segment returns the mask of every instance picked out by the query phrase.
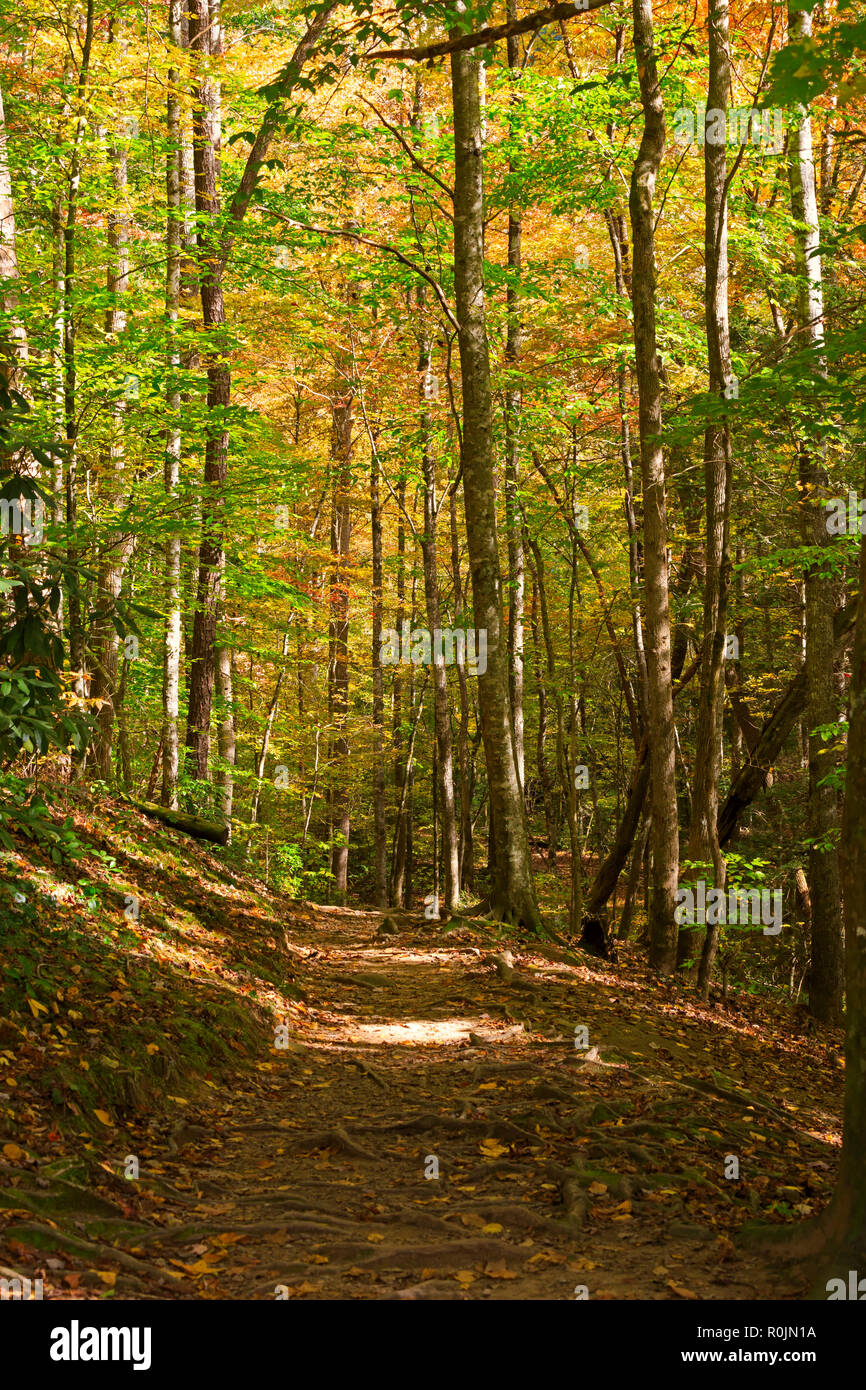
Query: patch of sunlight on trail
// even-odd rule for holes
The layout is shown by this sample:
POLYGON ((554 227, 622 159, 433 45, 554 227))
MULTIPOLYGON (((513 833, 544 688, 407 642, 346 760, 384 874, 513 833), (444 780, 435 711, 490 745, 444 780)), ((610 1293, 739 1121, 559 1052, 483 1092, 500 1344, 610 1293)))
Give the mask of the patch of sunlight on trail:
POLYGON ((485 1026, 485 1020, 463 1016, 438 1021, 418 1020, 388 1024, 352 1024, 350 1031, 347 1035, 352 1042, 369 1044, 424 1045, 435 1046, 464 1044, 468 1039, 469 1033, 485 1026))

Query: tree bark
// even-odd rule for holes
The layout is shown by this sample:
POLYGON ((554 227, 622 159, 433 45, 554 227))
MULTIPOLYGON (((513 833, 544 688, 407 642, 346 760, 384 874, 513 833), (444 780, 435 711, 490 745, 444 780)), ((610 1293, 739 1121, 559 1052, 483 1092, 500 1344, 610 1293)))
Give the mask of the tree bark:
MULTIPOLYGON (((92 635, 93 674, 89 696, 103 701, 98 708, 93 752, 98 774, 105 781, 110 779, 115 715, 114 702, 118 676, 118 634, 112 617, 122 590, 124 574, 133 548, 134 536, 112 525, 101 554, 97 582, 97 605, 101 616, 92 635)), ((109 297, 105 315, 105 341, 120 349, 128 321, 124 301, 129 289, 129 223, 127 211, 127 149, 124 134, 119 134, 109 148, 113 200, 107 216, 107 236, 110 259, 106 280, 106 290, 109 297)), ((109 510, 122 506, 125 499, 125 475, 124 410, 121 402, 112 409, 111 424, 112 436, 107 456, 108 479, 105 491, 109 510)), ((119 20, 113 16, 109 26, 109 43, 120 43, 119 20)))
MULTIPOLYGON (((447 674, 440 640, 437 648, 436 636, 441 630, 440 606, 436 534, 439 510, 436 498, 435 464, 430 440, 430 413, 426 403, 429 386, 431 362, 431 346, 429 334, 423 324, 420 332, 418 365, 421 420, 422 475, 424 482, 424 526, 421 540, 427 620, 433 643, 433 662, 434 716, 436 747, 436 771, 440 804, 445 905, 450 913, 457 907, 460 894, 459 852, 454 791, 453 758, 447 674)), ((419 306, 423 312, 423 294, 419 289, 419 306)))
POLYGON ((665 146, 665 118, 654 47, 652 0, 633 0, 634 38, 644 120, 643 133, 631 181, 629 203, 633 249, 633 302, 635 357, 638 390, 644 524, 644 554, 650 766, 651 772, 653 879, 649 912, 650 966, 661 973, 671 973, 676 969, 677 926, 674 918, 679 860, 668 572, 665 462, 662 444, 661 370, 656 337, 656 290, 654 189, 665 146))
MULTIPOLYGON (((508 633, 509 684, 514 735, 515 758, 521 790, 525 783, 524 712, 524 608, 525 586, 522 521, 518 495, 520 472, 520 435, 522 411, 522 389, 519 379, 519 367, 523 337, 523 331, 519 283, 522 265, 522 215, 518 202, 512 201, 508 217, 508 265, 510 273, 506 291, 506 320, 505 367, 507 374, 505 394, 505 506, 508 564, 508 598, 509 610, 508 633)), ((512 84, 511 105, 516 105, 520 46, 518 37, 510 36, 507 41, 507 60, 512 84)), ((508 0, 507 13, 509 22, 516 19, 516 0, 508 0)), ((513 180, 516 172, 516 160, 509 154, 509 173, 513 180)), ((513 123, 509 135, 514 142, 513 123)))
MULTIPOLYGON (((183 228, 182 181, 183 139, 180 94, 180 71, 175 57, 167 75, 166 246, 165 310, 167 325, 166 358, 166 405, 167 423, 163 476, 168 522, 164 548, 164 568, 163 591, 165 611, 163 650, 162 719, 162 805, 177 808, 179 765, 179 736, 178 731, 181 645, 181 531, 175 511, 180 472, 181 444, 179 371, 180 355, 177 334, 180 301, 183 228)), ((169 0, 168 27, 174 55, 183 48, 182 0, 169 0)))
POLYGON ((504 631, 492 464, 492 413, 489 356, 485 311, 483 261, 483 167, 478 72, 476 60, 462 52, 451 57, 455 138, 454 239, 456 301, 462 378, 464 498, 476 629, 487 637, 487 671, 479 677, 479 705, 489 790, 489 803, 496 834, 496 860, 490 902, 494 912, 538 932, 544 930, 535 895, 524 803, 515 755, 504 631))
MULTIPOLYGON (((687 857, 694 864, 711 864, 715 888, 725 889, 726 867, 717 838, 721 719, 724 699, 723 670, 730 575, 729 518, 731 483, 731 441, 728 420, 711 420, 705 429, 704 458, 706 555, 700 683, 694 749, 694 772, 687 857)), ((725 140, 715 143, 705 142, 705 317, 710 392, 723 400, 731 375, 728 305, 728 229, 725 140)), ((707 109, 723 111, 726 131, 730 68, 728 0, 713 0, 707 19, 709 58, 707 109)), ((707 998, 719 937, 718 923, 706 927, 698 975, 699 993, 707 998)), ((680 933, 678 954, 681 965, 693 955, 701 935, 687 930, 680 933)), ((693 868, 693 878, 707 871, 693 868)))
POLYGON ((204 782, 209 774, 210 727, 215 675, 215 643, 224 561, 224 492, 227 476, 229 440, 227 420, 231 394, 231 374, 225 328, 226 320, 217 237, 220 214, 221 87, 212 60, 222 52, 219 0, 190 0, 189 41, 196 74, 193 113, 193 148, 196 212, 199 229, 198 269, 203 331, 202 356, 207 363, 206 432, 201 536, 189 676, 189 695, 186 742, 189 775, 204 782))
POLYGON ((380 496, 380 469, 378 452, 375 447, 371 449, 370 480, 370 504, 372 560, 372 646, 374 758, 373 779, 374 863, 374 902, 377 907, 386 907, 388 903, 387 849, 387 832, 385 786, 384 739, 384 689, 381 644, 383 609, 383 569, 382 510, 380 496))
POLYGON ((350 500, 353 404, 354 388, 349 377, 347 363, 341 351, 338 362, 332 417, 331 459, 334 470, 334 484, 331 518, 331 558, 329 612, 329 714, 332 730, 330 754, 330 783, 329 798, 332 846, 330 866, 333 892, 339 904, 345 904, 347 887, 350 816, 348 717, 349 705, 349 586, 348 563, 351 535, 350 500))
MULTIPOLYGON (((808 874, 813 904, 809 1001, 812 1014, 825 1023, 840 1023, 842 1016, 843 986, 843 950, 840 871, 836 838, 838 831, 837 793, 834 784, 837 762, 832 740, 826 743, 816 729, 838 723, 839 709, 834 684, 833 654, 834 582, 822 574, 820 562, 808 565, 805 572, 806 692, 809 791, 808 820, 811 843, 808 874)), ((807 115, 789 133, 789 175, 799 284, 797 345, 801 351, 812 351, 815 374, 825 375, 822 267, 811 120, 807 115)), ((829 545, 824 504, 828 485, 823 442, 805 420, 797 443, 801 534, 805 547, 829 545)), ((792 39, 810 39, 812 31, 812 13, 789 3, 789 34, 792 39)))

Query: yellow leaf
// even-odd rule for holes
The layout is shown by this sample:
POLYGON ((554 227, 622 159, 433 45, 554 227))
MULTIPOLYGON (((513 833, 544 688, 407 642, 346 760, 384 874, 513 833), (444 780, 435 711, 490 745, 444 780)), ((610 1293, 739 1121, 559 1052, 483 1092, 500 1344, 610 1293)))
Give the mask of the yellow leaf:
POLYGON ((27 1157, 26 1152, 17 1144, 11 1142, 3 1145, 2 1151, 5 1157, 13 1161, 27 1157))
POLYGON ((455 1279, 464 1286, 468 1286, 475 1282, 476 1276, 472 1270, 459 1270, 454 1275, 455 1279))
POLYGON ((27 1002, 35 1019, 38 1018, 39 1013, 42 1012, 48 1013, 47 1007, 38 1001, 28 997, 27 1002))
POLYGON ((699 1295, 687 1288, 674 1282, 673 1280, 667 1280, 666 1285, 680 1297, 690 1300, 699 1300, 699 1295))
POLYGON ((489 1157, 498 1157, 509 1152, 507 1146, 503 1146, 496 1138, 488 1138, 481 1141, 480 1150, 483 1155, 489 1157))
POLYGON ((606 1193, 608 1189, 606 1184, 598 1181, 594 1181, 589 1185, 588 1190, 590 1194, 599 1195, 606 1193))
POLYGON ((517 1277, 516 1272, 509 1270, 503 1261, 489 1262, 484 1266, 483 1271, 486 1276, 490 1278, 512 1279, 517 1277))
POLYGON ((98 1120, 105 1126, 111 1126, 113 1123, 109 1114, 107 1111, 100 1109, 96 1109, 93 1113, 98 1120))
POLYGON ((159 1045, 153 1043, 147 1044, 146 1050, 148 1054, 153 1055, 159 1051, 159 1045))
POLYGON ((492 1222, 484 1225, 482 1228, 483 1234, 497 1234, 503 1232, 503 1227, 500 1223, 492 1222))
POLYGON ((114 1287, 116 1281, 117 1275, 115 1271, 96 1271, 98 1277, 103 1283, 109 1287, 114 1287))
POLYGON ((368 1235, 367 1240, 371 1242, 379 1242, 384 1240, 385 1238, 384 1234, 379 1232, 373 1232, 368 1235))

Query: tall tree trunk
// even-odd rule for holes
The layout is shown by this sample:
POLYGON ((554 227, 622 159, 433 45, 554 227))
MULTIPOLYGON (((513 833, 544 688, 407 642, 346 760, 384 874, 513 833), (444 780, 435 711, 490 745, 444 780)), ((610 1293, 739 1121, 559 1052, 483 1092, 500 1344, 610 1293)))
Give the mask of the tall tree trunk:
MULTIPOLYGON (((421 540, 427 621, 433 644, 433 663, 434 717, 436 748, 436 771, 440 805, 445 906, 451 912, 457 907, 460 893, 459 855, 454 791, 452 743, 447 675, 441 641, 437 639, 441 626, 436 534, 439 510, 436 497, 435 463, 431 446, 430 412, 427 406, 431 364, 431 342, 426 326, 420 328, 418 368, 421 423, 422 473, 424 484, 424 524, 421 540)), ((419 305, 423 313, 423 294, 419 290, 419 305)))
POLYGON ((370 498, 372 565, 372 647, 374 755, 373 783, 374 861, 374 902, 377 907, 387 907, 388 901, 386 800, 385 793, 384 733, 384 689, 381 653, 381 641, 383 610, 383 566, 382 511, 380 496, 380 471, 378 451, 375 447, 371 449, 370 480, 370 498))
MULTIPOLYGON (((470 891, 474 886, 474 861, 473 830, 471 810, 473 785, 473 769, 469 753, 469 700, 465 665, 457 664, 460 714, 458 734, 458 752, 460 772, 460 887, 470 891)), ((461 574, 457 518, 457 489, 452 487, 449 491, 449 504, 452 576, 453 580, 455 624, 462 627, 465 602, 461 574)))
MULTIPOLYGON (((82 151, 87 125, 87 102, 94 27, 94 0, 88 0, 77 87, 75 125, 70 163, 67 202, 63 231, 64 268, 63 277, 63 371, 64 427, 66 450, 66 501, 67 561, 72 573, 80 562, 77 536, 78 490, 77 458, 78 422, 76 337, 76 232, 82 165, 82 151)), ((85 651, 85 632, 81 590, 76 580, 69 587, 68 603, 70 664, 75 675, 74 689, 79 698, 86 694, 85 651)))
POLYGON ((639 425, 643 489, 649 737, 652 808, 653 881, 649 914, 650 966, 663 974, 676 969, 677 927, 674 919, 679 861, 668 570, 665 463, 662 442, 661 367, 656 338, 656 290, 654 190, 665 144, 664 105, 658 78, 654 46, 652 0, 633 0, 634 39, 644 119, 643 133, 631 181, 629 203, 633 248, 633 292, 635 357, 639 402, 639 425))
POLYGON ((843 1146, 835 1191, 826 1218, 825 1230, 840 1259, 833 1273, 847 1284, 849 1265, 866 1261, 866 1165, 862 1159, 866 1150, 866 817, 863 810, 866 799, 866 537, 860 545, 859 594, 851 676, 845 800, 842 819, 841 864, 845 911, 847 1025, 843 1146))
MULTIPOLYGON (((97 606, 102 616, 95 628, 92 639, 93 676, 90 688, 91 698, 100 700, 93 751, 98 775, 105 780, 110 779, 115 715, 114 702, 118 676, 118 635, 113 619, 114 610, 121 593, 124 575, 133 545, 133 535, 111 526, 100 560, 97 582, 97 606)), ((112 204, 107 215, 107 236, 110 259, 106 280, 108 300, 105 316, 105 341, 121 351, 128 317, 124 303, 129 287, 129 222, 127 208, 127 147, 125 131, 109 147, 112 183, 112 204)), ((106 461, 109 472, 105 494, 109 509, 120 508, 125 500, 126 480, 125 476, 124 411, 122 403, 112 410, 111 424, 112 436, 106 461)), ((109 44, 120 44, 120 21, 114 16, 109 25, 109 44)))
POLYGON ((166 248, 165 310, 167 325, 166 358, 166 412, 168 420, 164 459, 164 484, 168 521, 164 550, 163 594, 165 610, 162 699, 162 805, 178 809, 179 737, 178 729, 182 616, 181 607, 181 529, 175 511, 180 472, 181 443, 179 371, 180 355, 177 333, 180 299, 184 220, 182 197, 183 132, 181 123, 180 74, 176 56, 183 48, 182 0, 169 0, 168 25, 173 58, 167 77, 166 248))
POLYGON ((496 839, 495 875, 490 889, 493 911, 538 932, 543 928, 535 894, 524 805, 515 754, 503 619, 492 460, 492 408, 484 294, 483 205, 483 155, 477 62, 471 54, 456 52, 451 55, 455 142, 454 235, 455 285, 462 381, 464 498, 476 628, 487 637, 487 671, 479 677, 479 705, 487 771, 490 807, 496 839))
MULTIPOLYGON (((813 904, 809 1000, 812 1014, 823 1022, 838 1023, 842 1019, 843 959, 840 869, 835 840, 838 830, 837 794, 834 785, 837 762, 832 740, 826 743, 816 729, 838 722, 839 711, 834 682, 834 582, 823 574, 820 562, 810 564, 805 571, 806 701, 805 715, 809 754, 809 833, 811 840, 808 875, 813 904)), ((797 345, 801 351, 813 351, 813 369, 818 376, 825 374, 822 267, 811 120, 807 115, 789 132, 789 175, 799 282, 797 345)), ((830 544, 823 502, 828 485, 823 442, 811 425, 812 410, 802 421, 798 446, 801 534, 804 545, 811 547, 830 544)), ((812 31, 812 13, 789 3, 789 34, 792 39, 810 39, 812 31)))
MULTIPOLYGON (((399 907, 406 907, 408 843, 409 839, 408 818, 412 814, 406 791, 408 765, 404 747, 404 692, 408 686, 401 673, 401 667, 398 663, 394 668, 392 691, 392 735, 394 784, 397 806, 389 890, 390 904, 399 907)), ((406 475, 401 471, 397 486, 398 517, 397 530, 397 555, 395 628, 401 636, 406 619, 405 596, 406 572, 406 532, 404 518, 406 495, 406 475)), ((407 715, 411 718, 411 698, 407 715)))
MULTIPOLYGON (((723 670, 731 560, 728 553, 731 480, 731 441, 728 420, 713 420, 706 426, 704 444, 706 556, 700 684, 694 750, 694 772, 688 851, 689 861, 712 864, 714 887, 725 889, 726 865, 719 846, 717 828, 721 720, 724 696, 723 670)), ((727 165, 725 140, 705 143, 705 318, 710 392, 722 399, 731 378, 728 302, 727 165)), ((726 131, 730 70, 728 0, 714 0, 708 15, 709 77, 706 109, 723 111, 726 131)), ((707 997, 720 930, 716 923, 706 928, 698 976, 699 993, 707 997)), ((679 956, 681 963, 692 956, 701 934, 680 933, 679 956)))
POLYGON ((332 436, 331 455, 334 472, 331 524, 331 545, 329 649, 329 714, 332 730, 330 757, 330 813, 332 846, 330 866, 333 891, 338 903, 346 903, 350 820, 348 716, 349 704, 349 585, 348 566, 351 532, 350 508, 353 388, 347 372, 338 368, 332 417, 332 436))
MULTIPOLYGON (((505 393, 505 503, 508 563, 508 595, 509 613, 508 636, 509 680, 516 765, 521 788, 525 785, 524 712, 523 698, 524 680, 524 609, 525 587, 522 522, 518 497, 520 469, 520 433, 522 410, 522 391, 518 377, 523 334, 519 282, 522 265, 522 223, 520 206, 515 202, 509 207, 508 228, 508 265, 510 273, 506 293, 507 334, 505 348, 505 363, 508 376, 505 393)), ((516 83, 519 73, 520 43, 516 35, 507 38, 507 59, 512 84, 511 106, 517 103, 516 83)), ((507 15, 509 22, 517 18, 516 0, 508 0, 507 15)), ((509 154, 509 174, 515 176, 515 159, 509 154)), ((509 135, 514 140, 513 125, 509 135)))
POLYGON ((215 643, 224 559, 224 492, 227 475, 229 438, 226 419, 230 403, 231 377, 225 329, 226 320, 217 236, 220 213, 221 88, 212 60, 222 52, 219 0, 190 0, 189 41, 196 77, 193 112, 193 147, 196 213, 199 224, 199 278, 205 359, 207 364, 207 413, 201 534, 190 668, 186 743, 189 774, 199 780, 207 780, 215 670, 215 643))

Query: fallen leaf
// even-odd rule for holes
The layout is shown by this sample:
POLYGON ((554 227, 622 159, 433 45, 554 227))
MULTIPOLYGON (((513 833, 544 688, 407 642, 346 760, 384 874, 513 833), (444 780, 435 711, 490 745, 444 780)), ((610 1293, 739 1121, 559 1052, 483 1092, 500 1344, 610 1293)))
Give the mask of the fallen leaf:
POLYGON ((110 1115, 107 1111, 100 1109, 95 1109, 93 1113, 98 1120, 105 1126, 112 1126, 113 1123, 111 1119, 110 1115))
POLYGON ((666 1280, 666 1286, 668 1287, 680 1297, 689 1300, 699 1300, 699 1295, 672 1280, 666 1280))
POLYGON ((495 1138, 488 1138, 481 1141, 480 1146, 480 1150, 483 1155, 489 1157, 498 1157, 508 1153, 508 1147, 503 1145, 495 1138))

